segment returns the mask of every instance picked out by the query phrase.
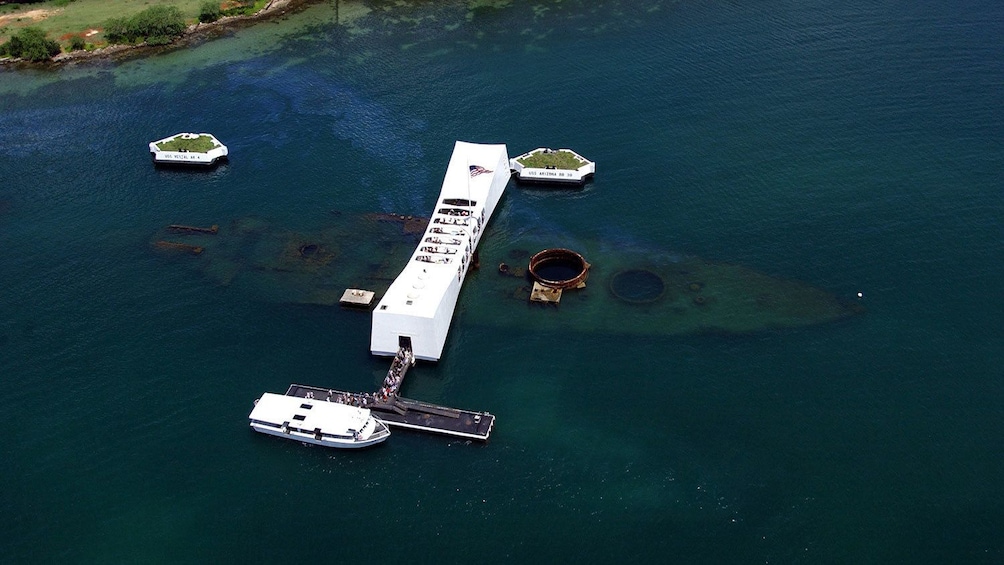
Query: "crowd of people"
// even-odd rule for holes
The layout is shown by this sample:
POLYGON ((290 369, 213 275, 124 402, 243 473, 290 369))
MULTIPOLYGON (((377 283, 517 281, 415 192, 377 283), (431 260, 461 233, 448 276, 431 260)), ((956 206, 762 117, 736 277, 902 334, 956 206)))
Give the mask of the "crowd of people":
MULTIPOLYGON (((356 393, 328 391, 326 401, 335 402, 358 407, 368 407, 380 403, 390 403, 397 395, 408 367, 414 363, 413 354, 408 350, 402 349, 395 355, 390 368, 379 390, 374 393, 356 393)), ((313 393, 308 393, 309 397, 313 399, 313 393)))

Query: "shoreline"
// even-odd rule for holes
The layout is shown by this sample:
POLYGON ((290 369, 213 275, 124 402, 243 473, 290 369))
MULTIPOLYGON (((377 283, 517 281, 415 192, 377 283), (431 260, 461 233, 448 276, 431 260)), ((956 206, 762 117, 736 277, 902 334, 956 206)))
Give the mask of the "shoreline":
POLYGON ((255 14, 223 17, 214 22, 206 23, 197 22, 187 27, 183 34, 169 44, 153 46, 143 43, 132 45, 116 44, 89 51, 82 50, 69 52, 61 52, 48 61, 34 62, 18 59, 0 59, 0 69, 54 69, 77 64, 110 61, 117 62, 189 47, 204 41, 216 39, 230 32, 297 12, 323 0, 273 0, 255 14))

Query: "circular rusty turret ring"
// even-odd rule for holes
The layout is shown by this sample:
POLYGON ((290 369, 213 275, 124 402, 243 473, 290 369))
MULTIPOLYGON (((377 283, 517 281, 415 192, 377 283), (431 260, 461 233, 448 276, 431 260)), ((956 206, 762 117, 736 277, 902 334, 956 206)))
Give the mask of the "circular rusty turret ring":
POLYGON ((643 268, 633 268, 617 272, 610 280, 610 289, 613 295, 622 301, 633 304, 644 304, 657 302, 664 296, 666 288, 665 283, 659 274, 651 270, 643 268))
POLYGON ((541 251, 532 256, 529 263, 529 272, 533 279, 541 284, 552 288, 567 289, 576 287, 585 281, 588 276, 588 271, 591 265, 579 254, 571 250, 560 248, 554 248, 541 251), (542 271, 547 271, 555 269, 569 273, 567 277, 557 278, 551 275, 542 276, 542 271))
POLYGON ((299 246, 298 250, 300 257, 308 258, 318 253, 320 249, 318 245, 313 243, 307 243, 299 246))

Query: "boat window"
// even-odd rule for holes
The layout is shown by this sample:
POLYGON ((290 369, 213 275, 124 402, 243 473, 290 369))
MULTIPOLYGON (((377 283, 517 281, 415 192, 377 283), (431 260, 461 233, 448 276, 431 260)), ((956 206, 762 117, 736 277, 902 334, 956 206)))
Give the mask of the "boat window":
POLYGON ((260 425, 274 428, 278 428, 279 426, 280 425, 274 423, 258 420, 254 419, 256 420, 251 420, 251 423, 258 425, 260 425))
POLYGON ((305 420, 305 415, 300 415, 298 414, 293 417, 294 420, 302 421, 305 420))
POLYGON ((457 208, 440 208, 437 213, 453 216, 467 216, 471 215, 471 211, 465 209, 457 208))
POLYGON ((300 408, 304 409, 308 409, 308 410, 312 408, 312 406, 313 405, 304 403, 300 405, 300 408))
POLYGON ((465 217, 461 218, 453 217, 447 217, 445 218, 437 217, 433 219, 433 223, 447 225, 465 226, 469 225, 469 218, 465 217))
POLYGON ((465 199, 448 198, 443 200, 443 204, 454 206, 475 206, 478 202, 465 199))

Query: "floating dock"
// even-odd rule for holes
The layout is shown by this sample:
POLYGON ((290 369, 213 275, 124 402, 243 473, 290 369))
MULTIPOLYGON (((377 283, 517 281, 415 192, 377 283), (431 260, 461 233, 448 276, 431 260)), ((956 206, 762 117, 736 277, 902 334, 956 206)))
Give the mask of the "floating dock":
POLYGON ((408 370, 415 362, 415 357, 409 349, 401 347, 397 352, 379 390, 373 393, 356 393, 297 384, 291 384, 285 395, 308 399, 339 403, 368 409, 388 426, 482 441, 487 441, 494 425, 495 417, 487 412, 478 412, 435 405, 411 399, 401 398, 398 394, 408 370))
POLYGON ((375 295, 375 292, 361 289, 346 289, 339 301, 342 306, 346 306, 362 308, 367 308, 371 305, 375 295))
POLYGON ((285 395, 302 398, 329 399, 333 402, 350 398, 359 399, 360 405, 370 409, 372 414, 390 426, 443 435, 481 441, 487 441, 494 425, 495 416, 486 412, 478 412, 440 406, 395 396, 388 401, 368 401, 374 396, 304 385, 291 384, 285 395))

